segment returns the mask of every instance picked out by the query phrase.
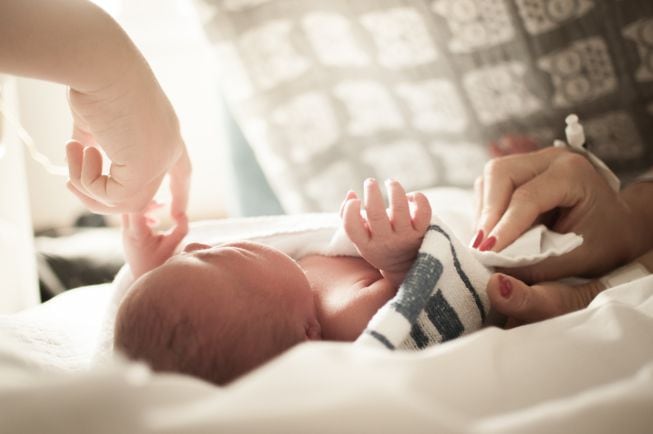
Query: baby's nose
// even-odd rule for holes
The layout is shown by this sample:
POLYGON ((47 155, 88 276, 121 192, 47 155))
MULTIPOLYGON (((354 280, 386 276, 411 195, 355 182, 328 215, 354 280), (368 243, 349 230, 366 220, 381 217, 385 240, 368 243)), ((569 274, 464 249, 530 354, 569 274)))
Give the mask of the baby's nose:
POLYGON ((194 251, 206 249, 210 248, 211 246, 206 244, 193 242, 188 244, 183 248, 183 252, 185 253, 189 253, 194 251))

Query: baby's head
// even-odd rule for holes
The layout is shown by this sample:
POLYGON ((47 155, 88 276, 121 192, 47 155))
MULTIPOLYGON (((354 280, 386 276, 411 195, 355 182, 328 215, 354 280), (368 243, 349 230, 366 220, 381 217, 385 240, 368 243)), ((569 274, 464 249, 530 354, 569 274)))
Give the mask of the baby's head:
POLYGON ((117 315, 114 341, 115 347, 131 358, 148 362, 154 370, 186 373, 220 384, 224 384, 247 372, 296 344, 309 339, 320 339, 320 331, 312 291, 304 273, 297 263, 283 253, 263 245, 250 242, 238 242, 215 247, 196 243, 188 245, 181 254, 174 256, 164 264, 137 280, 121 305, 117 315))

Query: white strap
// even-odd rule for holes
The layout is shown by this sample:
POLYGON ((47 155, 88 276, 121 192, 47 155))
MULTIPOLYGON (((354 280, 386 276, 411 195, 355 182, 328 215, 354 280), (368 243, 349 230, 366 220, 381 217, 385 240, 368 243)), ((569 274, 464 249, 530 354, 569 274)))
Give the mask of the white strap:
POLYGON ((603 161, 584 147, 585 141, 585 137, 583 128, 575 114, 570 114, 566 119, 567 126, 565 130, 567 138, 567 142, 560 140, 554 140, 554 146, 564 148, 584 156, 590 161, 595 168, 604 178, 613 190, 619 192, 621 183, 619 179, 603 161))

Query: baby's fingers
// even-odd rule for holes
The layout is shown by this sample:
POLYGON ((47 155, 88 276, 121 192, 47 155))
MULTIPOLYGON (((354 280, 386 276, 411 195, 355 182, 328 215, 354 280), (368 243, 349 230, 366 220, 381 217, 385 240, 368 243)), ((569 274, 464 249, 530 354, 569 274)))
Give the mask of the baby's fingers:
POLYGON ((415 230, 420 233, 424 233, 427 229, 430 223, 432 214, 430 203, 424 194, 417 192, 415 193, 411 193, 408 197, 411 211, 412 225, 415 230))
POLYGON ((128 213, 127 216, 127 224, 124 226, 128 228, 129 235, 135 238, 142 238, 153 235, 153 230, 150 223, 150 217, 145 213, 128 213))
POLYGON ((185 213, 183 213, 176 216, 175 220, 176 222, 174 227, 170 231, 165 234, 163 243, 172 251, 182 240, 186 236, 188 232, 188 219, 185 213))
POLYGON ((389 211, 392 227, 395 231, 402 232, 411 228, 411 221, 409 209, 409 205, 405 190, 397 180, 389 180, 385 182, 388 193, 390 207, 389 211))
POLYGON ((347 193, 345 198, 341 204, 339 211, 339 214, 342 219, 344 215, 344 209, 347 202, 351 199, 358 199, 357 195, 354 191, 350 190, 347 193))
POLYGON ((364 245, 369 241, 370 235, 363 218, 361 215, 361 201, 358 199, 352 199, 345 202, 343 209, 343 226, 347 235, 352 242, 357 245, 364 245))
POLYGON ((390 222, 385 208, 385 204, 378 183, 375 179, 369 178, 364 182, 365 198, 365 209, 367 218, 367 222, 371 232, 375 236, 385 236, 391 232, 390 222))

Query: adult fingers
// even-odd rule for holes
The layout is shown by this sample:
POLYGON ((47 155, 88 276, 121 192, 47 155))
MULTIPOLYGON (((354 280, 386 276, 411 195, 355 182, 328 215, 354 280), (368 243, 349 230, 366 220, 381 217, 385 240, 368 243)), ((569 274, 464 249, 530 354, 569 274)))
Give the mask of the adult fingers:
POLYGON ((74 194, 83 204, 87 209, 94 213, 99 214, 114 214, 121 211, 100 202, 99 202, 83 193, 74 185, 72 181, 67 181, 66 186, 70 192, 74 194))
POLYGON ((101 155, 97 149, 90 147, 86 147, 77 140, 71 140, 66 145, 66 156, 69 172, 69 183, 68 188, 90 211, 102 214, 109 214, 121 211, 120 210, 102 200, 90 191, 86 184, 97 182, 97 177, 101 176, 102 164, 102 159, 101 155))
POLYGON ((71 140, 66 145, 66 158, 68 166, 69 178, 73 184, 80 188, 81 188, 81 177, 84 146, 79 141, 71 140))
POLYGON ((141 185, 124 185, 115 174, 125 172, 125 166, 112 163, 109 176, 102 174, 102 155, 96 147, 85 147, 83 154, 81 184, 84 189, 84 193, 101 203, 112 206, 115 211, 123 211, 138 212, 145 208, 153 196, 159 183, 150 181, 141 185))
POLYGON ((103 185, 97 188, 93 192, 97 199, 110 205, 114 210, 114 212, 142 212, 148 205, 151 201, 159 187, 163 178, 164 174, 159 175, 149 179, 143 177, 141 172, 135 167, 122 164, 112 163, 109 172, 108 176, 102 174, 102 180, 96 182, 103 185))
POLYGON ((102 164, 103 166, 102 156, 99 150, 93 147, 85 147, 83 151, 82 166, 80 181, 85 193, 97 200, 101 202, 108 203, 103 199, 106 195, 108 177, 102 175, 102 164))
POLYGON ((547 286, 536 285, 532 287, 517 279, 503 274, 495 273, 488 282, 487 293, 492 307, 498 312, 518 322, 529 323, 544 320, 565 313, 560 302, 560 293, 556 290, 547 290, 547 286))
POLYGON ((373 235, 383 236, 391 232, 391 228, 384 202, 378 183, 375 179, 368 178, 364 184, 365 197, 364 197, 367 220, 370 229, 373 235))
MULTIPOLYGON (((590 277, 600 275, 602 270, 597 270, 592 264, 596 263, 602 252, 595 247, 584 243, 572 251, 563 255, 548 258, 543 261, 536 264, 524 267, 504 269, 499 271, 513 276, 527 283, 532 283, 558 279, 572 275, 579 276, 590 277)), ((612 267, 617 264, 611 264, 612 267)))
POLYGON ((188 203, 192 169, 191 163, 185 148, 184 146, 181 156, 170 170, 170 189, 172 198, 171 209, 171 213, 173 217, 186 213, 188 203))
POLYGON ((526 154, 514 155, 490 160, 484 168, 483 183, 482 205, 477 229, 487 236, 494 228, 508 207, 514 191, 521 185, 534 178, 546 170, 549 166, 563 151, 553 148, 548 148, 537 152, 526 154))
MULTIPOLYGON (((570 167, 566 164, 553 164, 545 171, 516 189, 512 195, 508 207, 486 239, 486 249, 482 243, 478 249, 500 251, 514 241, 534 223, 540 215, 558 207, 574 207, 583 197, 583 191, 578 182, 573 182, 574 173, 570 171, 570 167)), ((575 158, 570 157, 570 161, 574 164, 575 158)), ((582 156, 577 157, 584 160, 582 156)))
POLYGON ((478 176, 473 185, 474 196, 473 200, 474 210, 475 211, 474 216, 475 221, 474 222, 475 226, 478 226, 479 220, 483 205, 483 188, 484 182, 482 176, 478 176))
MULTIPOLYGON (((474 217, 474 227, 478 227, 479 221, 480 216, 483 205, 483 187, 484 183, 482 175, 476 178, 474 185, 474 208, 475 212, 474 217)), ((477 248, 480 244, 483 239, 484 235, 482 229, 477 229, 469 245, 473 248, 477 248)))
POLYGON ((390 222, 392 227, 395 231, 402 231, 411 228, 411 221, 409 209, 409 205, 405 190, 397 180, 386 180, 386 188, 388 193, 389 203, 390 222))

